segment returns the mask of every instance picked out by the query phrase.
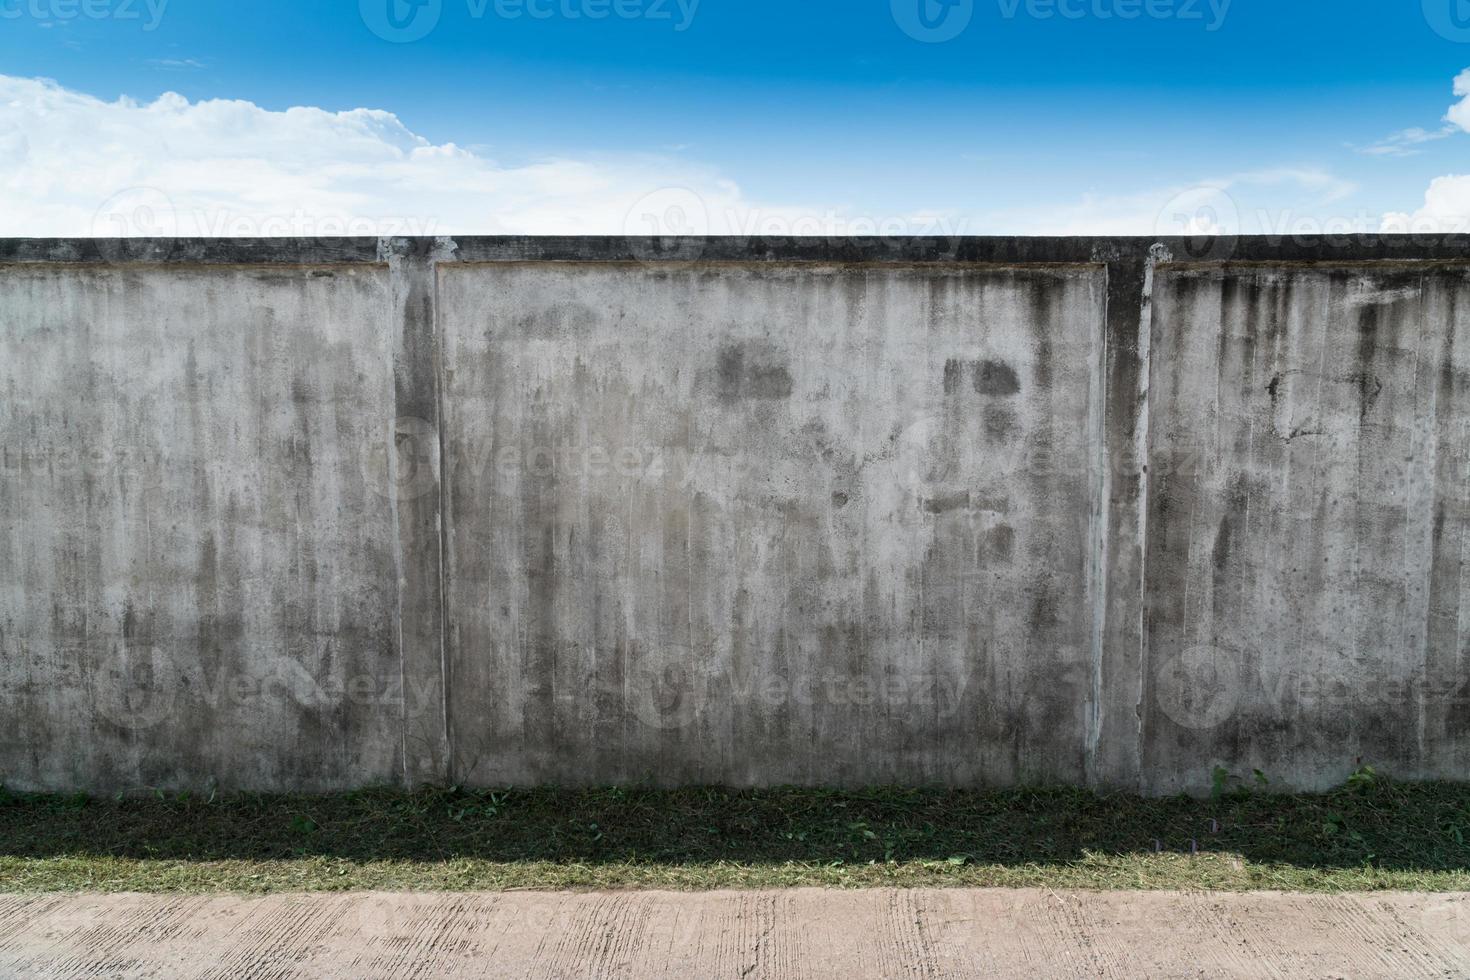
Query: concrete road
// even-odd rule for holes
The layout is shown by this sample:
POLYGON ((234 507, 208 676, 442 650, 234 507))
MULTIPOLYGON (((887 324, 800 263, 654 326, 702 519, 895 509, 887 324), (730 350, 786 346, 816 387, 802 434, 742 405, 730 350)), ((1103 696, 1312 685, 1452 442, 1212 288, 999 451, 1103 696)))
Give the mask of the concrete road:
POLYGON ((0 977, 601 977, 654 978, 977 977, 1470 977, 1470 897, 1401 895, 1326 896, 1135 893, 1088 894, 1027 891, 793 891, 780 892, 563 894, 286 896, 256 899, 225 897, 0 897, 0 977))

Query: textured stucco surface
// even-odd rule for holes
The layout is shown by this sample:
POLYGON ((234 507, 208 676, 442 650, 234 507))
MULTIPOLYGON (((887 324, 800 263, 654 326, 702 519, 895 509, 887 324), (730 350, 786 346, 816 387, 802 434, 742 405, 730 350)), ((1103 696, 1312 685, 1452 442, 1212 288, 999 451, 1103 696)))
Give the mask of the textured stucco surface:
POLYGON ((1362 761, 1406 777, 1470 775, 1470 674, 1464 577, 1470 444, 1470 240, 1405 238, 1333 243, 998 239, 808 242, 540 239, 80 242, 0 240, 0 782, 17 788, 109 790, 151 786, 321 790, 378 783, 1074 783, 1158 792, 1207 789, 1215 766, 1300 789, 1333 784, 1362 761))

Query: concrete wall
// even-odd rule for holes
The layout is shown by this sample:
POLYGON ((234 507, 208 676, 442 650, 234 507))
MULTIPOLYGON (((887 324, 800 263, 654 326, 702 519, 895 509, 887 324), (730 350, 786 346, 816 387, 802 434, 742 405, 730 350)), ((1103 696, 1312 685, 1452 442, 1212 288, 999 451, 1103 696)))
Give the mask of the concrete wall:
POLYGON ((239 788, 321 790, 381 783, 945 784, 967 786, 1057 782, 1158 793, 1207 788, 1215 765, 1303 789, 1336 783, 1363 760, 1404 777, 1470 777, 1470 664, 1463 569, 1470 453, 1470 242, 1392 238, 1339 242, 966 239, 913 241, 520 239, 341 241, 0 242, 0 784, 27 789, 239 788))

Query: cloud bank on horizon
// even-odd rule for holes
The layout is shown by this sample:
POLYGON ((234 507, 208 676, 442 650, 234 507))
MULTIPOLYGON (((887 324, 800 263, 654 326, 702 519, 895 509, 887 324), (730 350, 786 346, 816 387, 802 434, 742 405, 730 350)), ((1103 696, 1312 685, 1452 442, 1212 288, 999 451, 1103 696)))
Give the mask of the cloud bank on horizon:
MULTIPOLYGON (((1462 232, 1470 230, 1470 175, 1446 175, 1434 179, 1426 192, 1424 205, 1413 212, 1390 213, 1384 216, 1383 231, 1436 230, 1462 232)), ((1470 69, 1465 69, 1454 79, 1453 92, 1461 100, 1449 108, 1444 117, 1445 128, 1439 132, 1447 136, 1470 132, 1470 69)))
MULTIPOLYGON (((177 235, 232 237, 461 234, 840 235, 1290 233, 1239 205, 1253 188, 1286 188, 1324 219, 1356 188, 1317 166, 1284 166, 1111 196, 1087 195, 1072 203, 1042 202, 973 214, 936 211, 896 215, 872 214, 842 203, 780 204, 752 200, 719 168, 661 155, 624 155, 506 165, 452 143, 435 144, 412 131, 392 112, 363 108, 340 112, 305 106, 275 112, 241 100, 190 101, 172 92, 146 104, 125 98, 110 102, 40 79, 0 75, 0 237, 177 235)), ((1470 174, 1434 178, 1419 209, 1383 214, 1377 226, 1326 230, 1470 231, 1470 174)), ((1364 152, 1386 157, 1409 155, 1416 143, 1470 133, 1469 68, 1453 82, 1459 101, 1446 112, 1443 131, 1404 130, 1364 152)))

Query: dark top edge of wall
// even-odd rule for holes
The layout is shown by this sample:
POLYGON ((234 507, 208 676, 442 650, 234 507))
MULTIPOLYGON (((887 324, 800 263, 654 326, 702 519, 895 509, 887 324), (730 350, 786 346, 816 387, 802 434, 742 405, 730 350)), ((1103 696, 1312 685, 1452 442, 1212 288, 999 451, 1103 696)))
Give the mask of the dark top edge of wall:
POLYGON ((1142 261, 1151 255, 1164 262, 1216 264, 1230 262, 1309 263, 1383 261, 1470 261, 1470 235, 1348 235, 1340 236, 1255 236, 1204 238, 1104 237, 702 238, 552 237, 327 238, 219 239, 0 239, 0 264, 31 263, 309 265, 380 263, 396 257, 468 262, 756 262, 1074 264, 1142 261))

